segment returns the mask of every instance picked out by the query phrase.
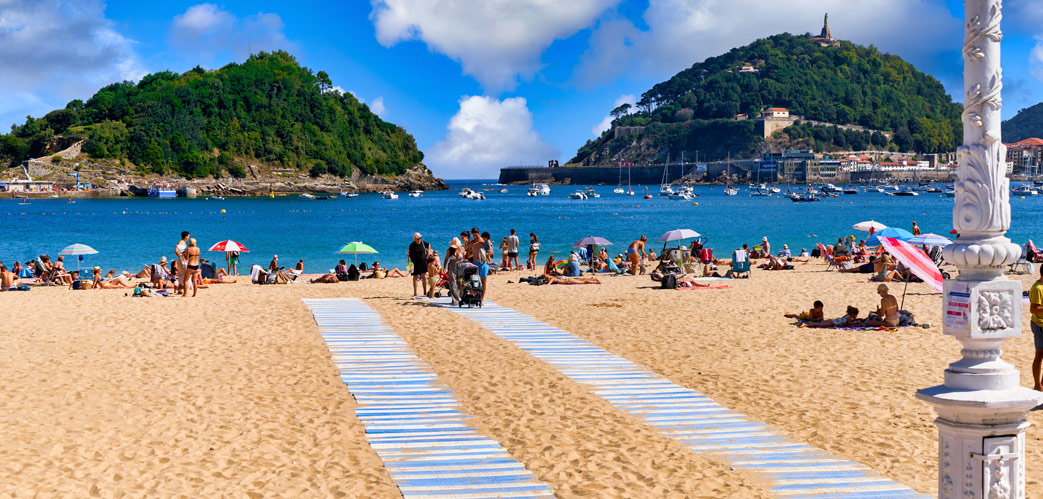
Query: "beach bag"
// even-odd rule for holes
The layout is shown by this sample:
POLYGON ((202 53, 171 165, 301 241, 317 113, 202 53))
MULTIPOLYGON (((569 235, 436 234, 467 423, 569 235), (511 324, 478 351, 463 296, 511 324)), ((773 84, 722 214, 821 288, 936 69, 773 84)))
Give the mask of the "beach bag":
POLYGON ((341 282, 349 281, 349 277, 348 273, 344 272, 337 272, 336 275, 337 280, 341 282))
POLYGON ((677 289, 677 275, 670 273, 663 276, 661 282, 661 289, 677 289))
POLYGON ((280 271, 274 275, 274 284, 287 284, 290 280, 285 272, 280 271))
POLYGON ((27 285, 23 284, 18 286, 17 286, 16 290, 21 291, 30 291, 30 287, 27 285))

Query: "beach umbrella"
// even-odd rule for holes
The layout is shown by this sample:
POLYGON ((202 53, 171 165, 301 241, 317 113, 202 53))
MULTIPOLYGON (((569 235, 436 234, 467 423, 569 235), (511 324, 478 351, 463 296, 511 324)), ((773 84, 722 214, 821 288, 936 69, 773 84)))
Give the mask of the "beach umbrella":
POLYGON ((909 244, 931 246, 946 246, 953 243, 952 241, 943 236, 935 234, 922 234, 913 237, 907 241, 909 244))
POLYGON ((889 227, 875 232, 875 233, 866 240, 865 244, 868 246, 879 246, 882 244, 880 240, 882 238, 891 238, 906 241, 914 237, 912 233, 903 229, 897 228, 889 227))
POLYGON ((217 243, 210 247, 208 251, 219 251, 226 252, 233 251, 242 253, 249 252, 247 248, 240 243, 230 240, 226 240, 217 243))
POLYGON ((660 242, 667 242, 700 237, 701 235, 695 231, 690 229, 675 229, 665 233, 657 240, 660 242))
POLYGON ((888 227, 885 224, 872 220, 857 223, 852 227, 856 230, 865 231, 879 231, 888 227))
POLYGON ((77 256, 77 272, 80 268, 80 262, 83 261, 83 256, 86 255, 98 254, 99 252, 87 245, 79 243, 76 243, 68 246, 59 252, 59 255, 66 256, 77 256))
MULTIPOLYGON (((902 240, 886 237, 879 237, 881 244, 889 253, 893 255, 912 272, 937 291, 942 291, 943 285, 943 278, 939 269, 930 258, 921 250, 902 240)), ((904 307, 905 290, 904 288, 902 303, 900 308, 904 307)), ((905 286, 907 290, 908 281, 905 286)))
POLYGON ((355 262, 357 265, 357 259, 359 254, 377 254, 378 252, 370 246, 361 242, 350 242, 335 253, 344 254, 351 254, 355 255, 355 262))
POLYGON ((581 239, 576 243, 574 244, 573 248, 578 248, 589 245, 605 246, 613 244, 606 239, 601 237, 589 236, 581 239))

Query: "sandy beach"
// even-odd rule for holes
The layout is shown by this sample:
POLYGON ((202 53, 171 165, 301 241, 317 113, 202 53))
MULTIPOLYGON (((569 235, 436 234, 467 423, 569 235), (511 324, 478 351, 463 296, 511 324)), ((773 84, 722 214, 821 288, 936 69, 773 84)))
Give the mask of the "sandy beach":
MULTIPOLYGON (((242 277, 237 284, 212 286, 193 298, 127 298, 128 290, 71 291, 55 287, 0 293, 0 484, 0 497, 77 496, 398 497, 398 491, 366 440, 347 387, 343 385, 302 297, 359 297, 378 312, 453 391, 479 431, 496 440, 560 497, 772 497, 764 483, 707 454, 696 454, 611 405, 546 364, 463 317, 413 297, 408 279, 364 280, 356 283, 255 286, 242 277)), ((722 281, 729 289, 662 290, 647 277, 605 277, 601 286, 530 286, 516 281, 532 273, 514 272, 490 277, 489 299, 570 332, 799 440, 869 466, 880 474, 931 496, 936 493, 937 434, 932 408, 914 398, 917 389, 941 383, 944 367, 959 357, 959 343, 941 333, 940 295, 919 282, 909 285, 905 308, 934 327, 862 332, 795 328, 782 314, 807 309, 816 298, 826 302, 826 317, 839 317, 850 303, 865 312, 879 304, 874 284, 859 282, 860 275, 825 272, 825 264, 812 263, 791 271, 754 271, 751 279, 722 281)), ((1027 495, 1043 496, 1043 416, 1033 412, 1027 445, 1027 495)), ((1021 370, 1023 386, 1031 386, 1029 368, 1033 349, 1026 305, 1022 338, 1006 342, 1003 358, 1021 370)), ((1027 286, 1035 276, 1015 276, 1027 286)))

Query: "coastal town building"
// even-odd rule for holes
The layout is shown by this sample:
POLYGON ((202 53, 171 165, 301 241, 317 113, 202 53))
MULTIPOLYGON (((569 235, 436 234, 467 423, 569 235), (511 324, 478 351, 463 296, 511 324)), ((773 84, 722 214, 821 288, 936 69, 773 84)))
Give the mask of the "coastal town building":
POLYGON ((1007 148, 1006 160, 1007 164, 1008 174, 1037 176, 1043 173, 1043 139, 1037 138, 1030 138, 1015 143, 1005 144, 1007 148))
POLYGON ((790 115, 788 108, 775 107, 771 107, 762 111, 756 120, 758 129, 761 130, 765 139, 770 138, 776 131, 781 130, 793 125, 800 118, 795 115, 790 115))
POLYGON ((54 182, 50 181, 37 181, 18 180, 14 181, 0 183, 0 192, 36 193, 43 192, 49 192, 54 190, 54 182))
POLYGON ((819 36, 812 36, 811 40, 823 47, 834 47, 839 46, 839 41, 833 38, 828 23, 828 12, 824 19, 824 24, 819 36))

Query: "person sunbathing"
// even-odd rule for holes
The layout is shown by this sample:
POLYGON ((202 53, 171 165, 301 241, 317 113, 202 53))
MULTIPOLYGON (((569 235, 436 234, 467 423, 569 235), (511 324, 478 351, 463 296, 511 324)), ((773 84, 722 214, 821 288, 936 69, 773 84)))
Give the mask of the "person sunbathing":
POLYGON ((544 271, 544 275, 559 276, 563 274, 556 268, 555 260, 553 255, 550 255, 545 265, 544 271))
POLYGON ((856 307, 848 306, 845 315, 837 319, 812 322, 801 322, 797 327, 829 328, 850 327, 862 325, 862 322, 857 319, 859 311, 856 307))
POLYGON ((837 270, 842 273, 873 273, 876 266, 874 257, 870 257, 870 261, 859 266, 849 262, 840 263, 837 270))
POLYGON ((784 314, 784 317, 789 318, 798 319, 804 321, 820 322, 824 320, 823 303, 817 299, 813 304, 813 307, 808 311, 801 312, 800 314, 784 314))
MULTIPOLYGON (((99 267, 94 267, 93 272, 93 280, 91 289, 116 289, 133 288, 128 279, 127 279, 122 276, 118 276, 102 279, 101 275, 101 271, 99 267)), ((116 274, 113 270, 108 275, 113 276, 116 274)))
POLYGON ((866 321, 865 325, 875 327, 897 327, 900 321, 898 311, 898 303, 896 298, 888 292, 888 288, 886 284, 880 284, 878 287, 878 293, 881 297, 881 304, 876 313, 877 317, 866 321))
POLYGON ((335 274, 326 274, 314 279, 313 279, 308 282, 312 283, 336 283, 341 282, 337 278, 335 274))
POLYGON ((596 277, 580 277, 558 276, 548 274, 544 274, 543 277, 546 281, 547 284, 579 285, 582 284, 602 284, 596 277))
POLYGON ((795 268, 791 265, 787 264, 783 259, 773 256, 769 254, 767 257, 767 262, 759 266, 767 270, 790 270, 795 268))
POLYGON ((683 276, 676 279, 677 287, 678 288, 709 287, 711 284, 697 281, 694 277, 688 276, 683 276))

